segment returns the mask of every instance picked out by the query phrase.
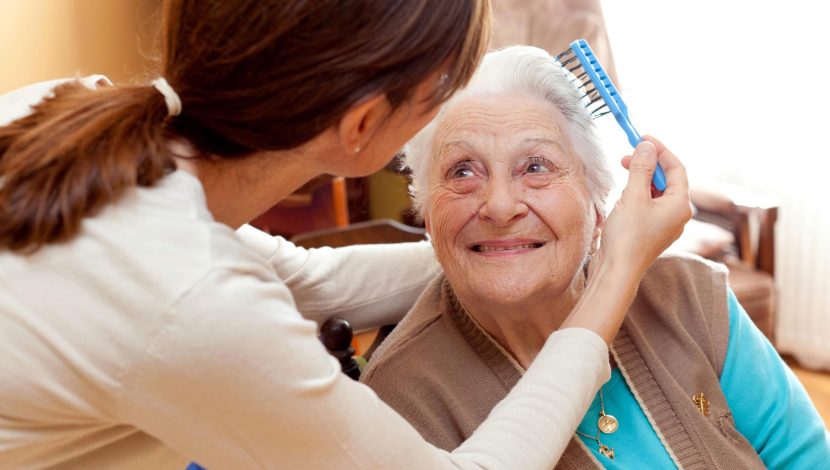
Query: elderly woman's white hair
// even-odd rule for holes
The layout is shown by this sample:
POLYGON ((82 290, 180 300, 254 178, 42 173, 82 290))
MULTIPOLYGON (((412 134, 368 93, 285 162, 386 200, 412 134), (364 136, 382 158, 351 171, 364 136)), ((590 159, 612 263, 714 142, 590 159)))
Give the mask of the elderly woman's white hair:
POLYGON ((466 88, 447 101, 438 115, 405 146, 406 165, 412 172, 412 181, 410 189, 415 209, 419 217, 423 217, 428 207, 429 187, 428 177, 433 158, 430 154, 436 129, 442 118, 453 105, 473 95, 488 94, 522 94, 548 101, 561 111, 567 124, 565 131, 584 167, 589 189, 595 206, 601 214, 605 214, 607 198, 613 184, 613 178, 594 131, 594 125, 581 100, 581 93, 570 83, 571 75, 557 63, 544 50, 530 46, 511 46, 487 54, 466 88))

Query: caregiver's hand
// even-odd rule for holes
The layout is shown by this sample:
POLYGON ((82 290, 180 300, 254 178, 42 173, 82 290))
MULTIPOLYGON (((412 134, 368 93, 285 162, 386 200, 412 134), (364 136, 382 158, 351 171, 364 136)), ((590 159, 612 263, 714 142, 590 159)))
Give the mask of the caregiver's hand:
POLYGON ((678 159, 654 138, 645 137, 635 150, 633 156, 625 157, 622 163, 630 172, 628 182, 620 198, 607 219, 603 230, 601 246, 591 263, 585 292, 563 324, 561 328, 578 327, 590 329, 603 338, 608 345, 612 342, 636 293, 639 283, 648 267, 682 232, 684 225, 692 215, 685 169, 678 159), (653 194, 651 188, 652 174, 658 161, 662 167, 667 179, 667 189, 661 194, 653 194))
POLYGON ((638 268, 640 274, 674 241, 679 237, 692 214, 686 170, 677 157, 655 138, 646 135, 632 155, 624 157, 622 163, 630 172, 627 184, 605 224, 599 255, 606 262, 619 263, 638 268), (666 173, 667 189, 661 194, 653 190, 651 185, 652 175, 658 162, 666 173))

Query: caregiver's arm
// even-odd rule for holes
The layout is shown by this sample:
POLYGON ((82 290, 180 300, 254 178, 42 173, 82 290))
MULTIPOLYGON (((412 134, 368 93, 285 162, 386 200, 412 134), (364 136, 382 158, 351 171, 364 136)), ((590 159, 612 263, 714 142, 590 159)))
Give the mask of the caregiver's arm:
POLYGON ((119 419, 123 419, 207 468, 407 468, 420 469, 467 468, 501 468, 551 469, 565 448, 598 387, 609 375, 606 345, 597 335, 579 328, 554 333, 522 380, 468 441, 452 453, 431 446, 413 428, 365 386, 342 375, 338 362, 326 353, 316 336, 316 326, 294 309, 289 290, 263 265, 240 258, 215 267, 164 314, 148 346, 124 379, 119 419), (239 312, 239 297, 247 299, 244 313, 239 312))
POLYGON ((633 300, 642 275, 651 263, 682 233, 683 227, 692 215, 685 167, 662 143, 647 135, 632 155, 623 159, 623 164, 630 172, 628 182, 620 198, 606 221, 601 240, 601 248, 591 264, 586 291, 562 326, 587 328, 598 334, 609 344, 616 335, 629 305, 633 300), (660 195, 653 197, 650 180, 658 161, 662 167, 667 177, 667 189, 660 195))
POLYGON ((358 245, 340 248, 303 249, 280 237, 274 237, 245 224, 236 233, 250 247, 265 257, 291 291, 298 308, 307 318, 321 323, 334 315, 349 321, 355 331, 398 322, 413 304, 428 283, 440 269, 433 252, 432 246, 427 242, 386 244, 382 245, 358 245))

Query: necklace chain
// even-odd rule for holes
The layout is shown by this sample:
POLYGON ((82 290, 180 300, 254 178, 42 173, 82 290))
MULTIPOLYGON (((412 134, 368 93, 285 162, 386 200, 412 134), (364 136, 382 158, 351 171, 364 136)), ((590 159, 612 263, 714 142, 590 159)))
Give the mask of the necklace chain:
POLYGON ((577 430, 576 433, 581 436, 594 441, 598 443, 598 452, 612 460, 614 460, 614 449, 604 444, 603 444, 600 438, 601 433, 610 434, 616 432, 619 427, 618 420, 613 416, 605 413, 602 389, 601 387, 599 391, 600 405, 600 416, 597 423, 598 428, 595 436, 584 433, 577 430))

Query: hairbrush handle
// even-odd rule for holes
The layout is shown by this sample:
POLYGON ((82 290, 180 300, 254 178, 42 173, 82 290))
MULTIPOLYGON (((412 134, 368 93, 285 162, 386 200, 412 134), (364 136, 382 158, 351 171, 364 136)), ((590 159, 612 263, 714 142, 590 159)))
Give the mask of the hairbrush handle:
MULTIPOLYGON (((579 39, 570 44, 571 49, 578 59, 596 90, 601 96, 605 104, 627 136, 632 147, 636 147, 642 139, 632 124, 628 115, 628 109, 619 93, 585 39, 579 39)), ((662 191, 666 189, 666 178, 662 169, 658 163, 652 178, 652 183, 657 190, 662 191)))
MULTIPOLYGON (((613 113, 618 123, 627 135, 629 142, 634 149, 643 140, 633 125, 628 117, 628 113, 624 104, 622 104, 620 113, 613 113)), ((664 191, 667 186, 665 175, 661 167, 658 162, 652 177, 652 183, 655 188, 660 191, 664 191)))

